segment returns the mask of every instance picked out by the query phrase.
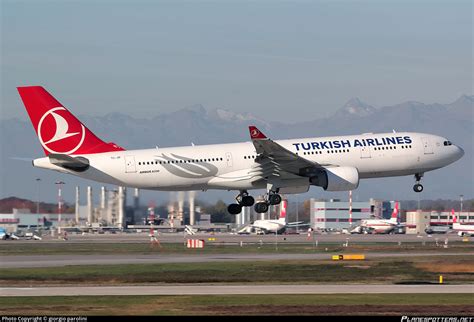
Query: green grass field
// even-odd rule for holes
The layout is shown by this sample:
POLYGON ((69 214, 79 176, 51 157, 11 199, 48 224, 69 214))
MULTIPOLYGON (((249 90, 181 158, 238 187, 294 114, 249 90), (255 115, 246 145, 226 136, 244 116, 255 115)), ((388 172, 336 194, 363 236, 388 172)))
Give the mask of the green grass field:
POLYGON ((140 315, 277 315, 416 315, 452 315, 465 316, 474 314, 474 300, 472 294, 376 294, 372 295, 348 294, 336 294, 332 295, 268 295, 264 296, 234 295, 210 296, 86 296, 64 297, 18 297, 0 298, 0 315, 140 315))
POLYGON ((386 284, 407 283, 437 283, 439 275, 443 275, 446 283, 474 283, 474 258, 467 259, 461 256, 451 256, 447 257, 396 259, 384 259, 356 261, 306 260, 292 261, 284 260, 278 261, 226 262, 150 264, 95 265, 36 268, 6 268, 0 269, 0 282, 5 286, 12 285, 67 284, 108 284, 163 283, 315 283, 382 283, 386 284))

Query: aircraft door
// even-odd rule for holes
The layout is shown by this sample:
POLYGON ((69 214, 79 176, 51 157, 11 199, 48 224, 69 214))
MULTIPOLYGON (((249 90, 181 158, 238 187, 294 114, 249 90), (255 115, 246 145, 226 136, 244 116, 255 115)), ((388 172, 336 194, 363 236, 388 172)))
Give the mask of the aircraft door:
POLYGON ((136 165, 134 156, 125 156, 125 163, 126 167, 125 172, 128 173, 135 173, 136 171, 136 165))
POLYGON ((227 164, 227 167, 231 167, 233 166, 232 155, 230 152, 227 152, 225 155, 226 160, 227 164))
POLYGON ((422 139, 424 151, 424 154, 433 154, 433 148, 431 144, 430 139, 426 137, 422 137, 421 139, 422 139))
POLYGON ((360 149, 361 153, 361 158, 371 158, 371 156, 370 147, 366 147, 362 146, 360 149))

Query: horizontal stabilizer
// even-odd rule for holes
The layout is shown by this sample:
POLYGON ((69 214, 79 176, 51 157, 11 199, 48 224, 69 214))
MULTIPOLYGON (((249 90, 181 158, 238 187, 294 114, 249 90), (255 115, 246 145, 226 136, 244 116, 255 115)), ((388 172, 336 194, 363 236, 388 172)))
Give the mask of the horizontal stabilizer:
POLYGON ((89 167, 89 161, 87 158, 81 157, 72 157, 68 155, 64 154, 56 154, 52 153, 48 155, 50 162, 55 165, 66 169, 78 172, 82 172, 87 170, 89 167))

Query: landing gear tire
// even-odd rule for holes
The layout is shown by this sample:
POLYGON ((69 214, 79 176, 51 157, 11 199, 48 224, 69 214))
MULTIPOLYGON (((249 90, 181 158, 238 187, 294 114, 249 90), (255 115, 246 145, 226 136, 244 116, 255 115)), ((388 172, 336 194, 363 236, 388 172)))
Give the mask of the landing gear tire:
POLYGON ((422 192, 423 191, 423 187, 420 183, 421 180, 423 176, 423 173, 416 173, 415 176, 416 183, 413 187, 413 190, 418 193, 422 192))
POLYGON ((260 202, 255 204, 254 209, 257 213, 263 213, 267 212, 269 207, 267 203, 265 202, 260 202))
POLYGON ((281 203, 282 199, 280 195, 278 194, 272 194, 270 195, 269 196, 269 201, 270 205, 277 205, 281 203))
POLYGON ((230 204, 227 209, 230 214, 235 215, 239 214, 241 212, 242 208, 243 207, 239 204, 230 204))
POLYGON ((413 186, 413 190, 418 193, 423 191, 423 186, 420 184, 416 184, 413 186))
POLYGON ((240 205, 241 203, 241 206, 248 207, 253 206, 255 202, 254 198, 251 196, 248 195, 243 197, 242 198, 240 205))
POLYGON ((249 207, 253 205, 254 205, 255 201, 253 197, 249 195, 247 191, 245 190, 241 191, 240 192, 235 199, 240 206, 243 207, 249 207))

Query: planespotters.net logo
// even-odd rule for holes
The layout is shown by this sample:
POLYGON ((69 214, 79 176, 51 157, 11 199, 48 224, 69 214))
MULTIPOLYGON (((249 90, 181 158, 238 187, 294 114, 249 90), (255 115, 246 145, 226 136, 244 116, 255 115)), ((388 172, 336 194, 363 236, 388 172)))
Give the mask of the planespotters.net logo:
POLYGON ((421 316, 416 317, 402 316, 401 318, 401 322, 474 322, 474 317, 441 317, 437 316, 433 317, 421 316))
POLYGON ((44 149, 51 153, 71 154, 78 150, 84 142, 85 136, 85 130, 84 126, 74 119, 72 115, 63 107, 55 107, 46 112, 41 118, 38 124, 38 135, 40 142, 44 149))

